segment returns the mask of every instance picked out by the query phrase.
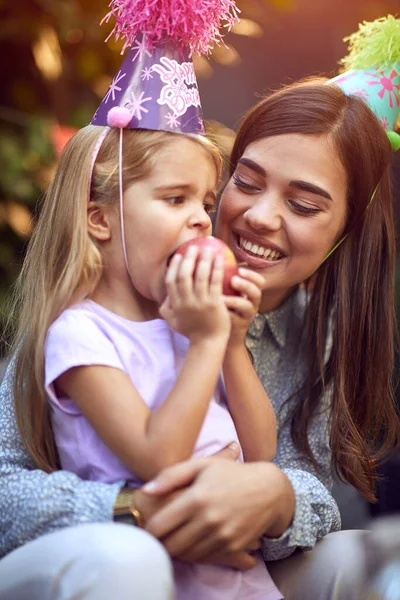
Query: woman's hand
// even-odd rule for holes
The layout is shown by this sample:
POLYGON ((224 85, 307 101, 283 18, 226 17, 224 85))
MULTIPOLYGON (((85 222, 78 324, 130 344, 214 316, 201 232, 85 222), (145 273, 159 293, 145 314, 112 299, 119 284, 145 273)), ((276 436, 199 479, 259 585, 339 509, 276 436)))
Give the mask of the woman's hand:
MULTIPOLYGON (((169 477, 169 490, 163 493, 149 493, 142 490, 145 488, 138 488, 135 492, 135 506, 140 512, 146 525, 150 518, 167 505, 175 498, 181 494, 185 488, 185 482, 181 483, 181 479, 175 479, 175 486, 169 477)), ((240 454, 240 446, 235 441, 209 458, 217 458, 221 460, 227 460, 236 461, 240 454)))
MULTIPOLYGON (((136 490, 135 495, 135 505, 141 513, 146 524, 153 516, 169 504, 183 493, 185 489, 178 485, 181 489, 161 495, 148 494, 141 489, 136 490)), ((223 552, 212 555, 205 562, 231 567, 241 570, 246 570, 254 567, 257 561, 255 557, 244 551, 236 552, 223 552)), ((227 460, 236 461, 240 452, 239 444, 233 443, 214 455, 211 460, 215 457, 221 460, 227 460)), ((260 547, 258 540, 248 546, 247 551, 257 550, 260 547)), ((169 484, 172 485, 172 479, 169 479, 169 484)), ((178 479, 175 483, 179 483, 178 479)))
POLYGON ((240 293, 240 296, 224 296, 225 303, 231 314, 231 333, 229 341, 228 348, 238 345, 243 345, 249 325, 258 311, 265 282, 264 278, 259 274, 248 269, 240 268, 239 275, 234 276, 231 281, 231 285, 236 291, 240 293))
MULTIPOLYGON (((218 558, 245 552, 255 544, 263 534, 272 537, 280 536, 290 524, 294 513, 294 493, 289 481, 275 464, 265 462, 255 463, 238 463, 219 459, 201 458, 190 460, 166 469, 152 482, 143 487, 143 492, 149 495, 163 496, 178 488, 187 487, 181 493, 149 519, 145 528, 163 543, 170 555, 187 561, 204 562, 218 562, 218 558)), ((247 556, 250 560, 255 557, 247 556)))
POLYGON ((227 341, 231 327, 229 313, 225 305, 222 293, 223 273, 223 257, 219 255, 214 256, 210 248, 205 248, 199 255, 197 247, 191 246, 183 257, 177 253, 173 256, 167 272, 165 281, 167 293, 167 297, 160 309, 160 314, 175 330, 189 338, 193 342, 199 341, 205 338, 222 337, 227 341))

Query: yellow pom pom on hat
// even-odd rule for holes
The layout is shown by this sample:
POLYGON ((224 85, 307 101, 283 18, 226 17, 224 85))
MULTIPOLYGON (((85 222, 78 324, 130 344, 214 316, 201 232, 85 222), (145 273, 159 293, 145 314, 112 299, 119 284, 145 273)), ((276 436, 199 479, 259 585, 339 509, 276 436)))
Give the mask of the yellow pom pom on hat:
POLYGON ((340 61, 345 71, 327 83, 340 86, 347 95, 357 95, 365 101, 377 116, 386 130, 393 150, 400 150, 400 136, 395 130, 400 123, 400 20, 391 15, 369 22, 364 22, 359 25, 359 29, 343 40, 349 42, 349 54, 340 61))

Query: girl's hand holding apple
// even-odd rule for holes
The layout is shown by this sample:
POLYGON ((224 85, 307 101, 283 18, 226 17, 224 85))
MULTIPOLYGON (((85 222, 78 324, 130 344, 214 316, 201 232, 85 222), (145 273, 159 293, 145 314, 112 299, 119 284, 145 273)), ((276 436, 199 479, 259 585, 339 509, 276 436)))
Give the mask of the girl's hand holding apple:
MULTIPOLYGON (((178 261, 175 257, 180 256, 187 261, 185 270, 182 265, 181 269, 187 276, 190 272, 196 281, 200 267, 202 270, 202 277, 211 276, 213 272, 211 265, 206 266, 206 262, 201 266, 201 260, 206 261, 207 257, 212 261, 214 257, 214 266, 217 270, 214 274, 214 281, 218 286, 222 274, 222 291, 225 303, 231 315, 231 333, 229 341, 229 347, 243 344, 247 330, 259 307, 263 287, 265 283, 263 277, 256 272, 243 268, 239 268, 235 257, 231 249, 222 241, 212 236, 206 236, 189 240, 180 246, 174 254, 173 260, 178 261)), ((201 289, 195 284, 194 289, 195 293, 201 289)), ((169 276, 174 277, 174 271, 169 270, 169 276)), ((173 265, 177 269, 178 262, 173 265)))
POLYGON ((225 296, 225 303, 231 315, 231 332, 228 347, 240 346, 244 344, 247 331, 251 322, 257 313, 259 308, 263 288, 265 284, 263 277, 259 274, 246 268, 240 267, 237 274, 232 277, 230 284, 235 291, 236 295, 225 296))
POLYGON ((167 297, 160 309, 160 314, 175 330, 189 338, 192 342, 199 342, 208 339, 221 339, 226 343, 229 337, 231 326, 229 313, 225 305, 223 293, 224 262, 222 256, 214 253, 212 249, 205 247, 200 253, 198 248, 193 244, 183 253, 179 251, 175 252, 169 265, 165 281, 167 293, 167 297))

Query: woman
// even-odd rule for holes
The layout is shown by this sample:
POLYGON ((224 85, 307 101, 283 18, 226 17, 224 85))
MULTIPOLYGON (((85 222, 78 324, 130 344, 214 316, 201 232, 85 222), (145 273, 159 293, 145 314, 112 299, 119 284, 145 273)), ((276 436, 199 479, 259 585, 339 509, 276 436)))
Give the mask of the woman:
MULTIPOLYGON (((334 469, 369 499, 373 499, 375 463, 396 445, 399 428, 391 393, 394 336, 393 279, 395 248, 389 176, 390 146, 383 128, 363 101, 319 80, 290 86, 260 102, 248 115, 238 133, 231 159, 231 177, 221 198, 215 233, 230 244, 238 259, 264 275, 265 283, 261 311, 250 327, 247 342, 258 373, 273 402, 279 422, 278 452, 275 463, 238 463, 217 458, 193 460, 168 469, 135 497, 135 512, 143 517, 148 531, 161 540, 170 555, 196 561, 233 562, 242 569, 252 565, 252 557, 245 551, 260 542, 265 561, 278 560, 270 572, 287 599, 314 598, 356 598, 361 571, 353 561, 359 538, 341 532, 309 553, 302 553, 283 561, 297 549, 308 549, 327 534, 340 528, 338 508, 330 493, 334 469)), ((168 562, 153 539, 140 530, 103 525, 72 527, 80 524, 110 521, 120 486, 83 482, 71 474, 60 472, 46 474, 35 470, 18 437, 12 405, 9 374, 2 388, 0 519, 3 555, 41 534, 69 527, 19 548, 0 562, 0 582, 8 572, 8 584, 0 583, 0 599, 9 598, 18 574, 21 589, 21 573, 44 580, 52 585, 52 575, 62 573, 76 584, 80 565, 90 564, 105 596, 87 586, 85 598, 107 597, 105 585, 115 591, 120 572, 129 590, 140 581, 139 598, 170 598, 168 562), (156 551, 158 577, 150 579, 145 568, 156 551), (35 556, 35 566, 26 567, 27 556, 35 556), (91 545, 87 537, 97 532, 91 545), (110 564, 115 579, 110 584, 110 564), (76 552, 71 559, 70 545, 76 552)), ((227 450, 224 458, 236 458, 235 449, 227 450)))

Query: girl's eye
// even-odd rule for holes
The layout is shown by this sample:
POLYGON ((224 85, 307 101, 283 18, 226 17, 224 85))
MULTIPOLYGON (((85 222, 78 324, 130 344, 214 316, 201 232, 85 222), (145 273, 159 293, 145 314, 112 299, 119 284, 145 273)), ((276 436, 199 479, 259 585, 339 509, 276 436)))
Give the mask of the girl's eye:
POLYGON ((215 204, 207 203, 205 201, 204 205, 203 203, 204 209, 207 214, 211 214, 215 212, 216 210, 216 206, 215 204))
POLYGON ((288 202, 291 207, 297 212, 303 215, 315 215, 321 212, 321 208, 314 208, 307 206, 305 206, 301 204, 294 200, 289 199, 288 202))
POLYGON ((169 197, 165 198, 166 202, 173 205, 180 205, 184 203, 185 199, 185 197, 183 196, 171 196, 173 197, 169 197))
POLYGON ((244 181, 239 175, 235 174, 234 174, 232 178, 235 185, 240 189, 245 192, 254 193, 261 191, 259 187, 250 184, 244 181))

